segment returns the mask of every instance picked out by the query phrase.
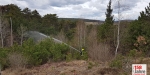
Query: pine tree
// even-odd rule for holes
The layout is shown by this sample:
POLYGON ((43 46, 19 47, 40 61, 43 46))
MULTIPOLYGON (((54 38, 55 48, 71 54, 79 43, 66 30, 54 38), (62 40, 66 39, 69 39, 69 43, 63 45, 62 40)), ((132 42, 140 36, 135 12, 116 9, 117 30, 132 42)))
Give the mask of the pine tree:
POLYGON ((149 6, 145 7, 145 11, 140 12, 140 16, 138 18, 139 21, 148 21, 149 23, 150 17, 150 4, 149 2, 149 6))
POLYGON ((114 21, 112 13, 113 9, 111 7, 111 0, 110 0, 106 10, 108 12, 105 13, 106 17, 105 21, 106 25, 113 25, 114 21))
POLYGON ((113 28, 113 25, 114 21, 112 13, 113 9, 111 7, 111 0, 110 0, 108 5, 107 6, 106 12, 105 15, 106 13, 106 18, 104 24, 100 25, 98 28, 98 34, 97 34, 99 42, 100 41, 110 43, 112 41, 113 35, 112 37, 113 32, 112 34, 113 30, 112 32, 113 28))
POLYGON ((127 40, 128 42, 126 43, 128 43, 126 47, 130 49, 128 50, 132 50, 135 49, 139 51, 143 51, 142 52, 146 54, 144 55, 150 55, 150 4, 149 2, 149 7, 148 5, 145 9, 145 11, 141 11, 140 13, 140 17, 139 15, 138 20, 133 21, 130 25, 128 32, 127 40), (142 38, 142 39, 139 38, 143 37, 142 38))

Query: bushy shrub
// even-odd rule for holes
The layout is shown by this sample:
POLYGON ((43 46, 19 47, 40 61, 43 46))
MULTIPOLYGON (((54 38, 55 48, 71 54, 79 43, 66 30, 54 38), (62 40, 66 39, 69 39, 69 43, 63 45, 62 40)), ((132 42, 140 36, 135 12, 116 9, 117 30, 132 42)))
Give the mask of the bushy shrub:
POLYGON ((128 57, 122 55, 118 55, 117 57, 110 62, 109 66, 113 68, 115 68, 121 70, 126 73, 131 73, 132 69, 132 60, 128 57))
POLYGON ((114 68, 121 69, 123 65, 123 61, 124 57, 125 56, 119 55, 114 59, 113 59, 109 65, 109 66, 114 68))
POLYGON ((78 52, 73 50, 72 52, 71 50, 71 52, 67 54, 67 58, 65 59, 68 60, 66 61, 75 59, 80 60, 87 60, 88 59, 88 55, 86 50, 82 51, 82 53, 78 52))
POLYGON ((93 69, 91 68, 95 65, 91 62, 88 62, 88 69, 93 69))
POLYGON ((69 52, 66 56, 66 61, 70 61, 73 60, 71 52, 70 54, 69 52))
POLYGON ((83 52, 82 50, 83 54, 81 57, 81 59, 86 60, 88 59, 88 55, 87 51, 84 50, 83 52))
POLYGON ((0 48, 0 68, 2 69, 6 66, 8 66, 7 57, 8 51, 9 53, 8 49, 0 48))
POLYGON ((24 43, 23 46, 23 51, 24 55, 28 58, 29 61, 27 62, 31 65, 39 65, 47 62, 49 58, 50 59, 51 59, 55 61, 64 60, 65 60, 67 52, 68 52, 69 48, 69 47, 64 44, 58 44, 52 41, 52 39, 47 39, 37 44, 34 44, 32 40, 29 39, 29 40, 24 43))
MULTIPOLYGON (((49 49, 48 46, 49 48, 48 44, 50 44, 46 42, 42 42, 38 44, 36 44, 30 39, 26 41, 23 45, 23 53, 28 59, 28 63, 31 65, 39 65, 43 63, 45 63, 49 60, 48 59, 50 56, 51 55, 49 51, 47 50, 49 49)), ((47 41, 51 43, 48 39, 47 41)))
POLYGON ((53 60, 56 61, 61 60, 65 60, 67 53, 69 49, 69 47, 64 44, 53 44, 55 45, 51 47, 55 47, 50 51, 52 52, 53 60))
POLYGON ((20 53, 16 52, 13 52, 8 54, 8 59, 10 66, 14 68, 25 67, 27 63, 27 59, 20 53))

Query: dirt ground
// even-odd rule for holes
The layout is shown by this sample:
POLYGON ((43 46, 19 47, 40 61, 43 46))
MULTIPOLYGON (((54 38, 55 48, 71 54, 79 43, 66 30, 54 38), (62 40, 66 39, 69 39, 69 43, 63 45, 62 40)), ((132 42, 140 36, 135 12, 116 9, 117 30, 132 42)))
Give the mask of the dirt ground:
MULTIPOLYGON (((109 68, 108 65, 108 63, 104 62, 106 63, 96 63, 91 61, 77 60, 73 60, 75 61, 65 62, 57 62, 49 63, 28 69, 23 68, 11 69, 7 69, 3 71, 2 70, 2 75, 124 75, 126 74, 122 74, 119 70, 113 68, 109 68)), ((148 73, 147 75, 150 75, 150 61, 146 64, 148 64, 147 67, 148 65, 147 69, 148 73)), ((131 75, 130 73, 129 75, 131 75)))

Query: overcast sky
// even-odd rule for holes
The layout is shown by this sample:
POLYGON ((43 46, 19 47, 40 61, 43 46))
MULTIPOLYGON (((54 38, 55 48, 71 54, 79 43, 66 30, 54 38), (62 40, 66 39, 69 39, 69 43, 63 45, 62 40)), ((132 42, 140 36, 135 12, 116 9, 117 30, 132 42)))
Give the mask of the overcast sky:
MULTIPOLYGON (((57 17, 70 18, 82 18, 91 19, 104 20, 105 18, 105 14, 106 10, 109 0, 0 0, 0 5, 12 4, 16 4, 18 6, 22 9, 26 7, 30 8, 32 10, 36 9, 42 16, 46 14, 56 14, 59 16, 57 17)), ((150 0, 119 0, 120 1, 121 9, 121 18, 124 19, 137 19, 137 16, 138 18, 140 12, 143 11, 150 1, 150 0)), ((112 8, 114 9, 113 12, 114 17, 115 15, 115 20, 117 20, 117 13, 118 9, 117 6, 117 2, 118 0, 112 0, 112 8)))

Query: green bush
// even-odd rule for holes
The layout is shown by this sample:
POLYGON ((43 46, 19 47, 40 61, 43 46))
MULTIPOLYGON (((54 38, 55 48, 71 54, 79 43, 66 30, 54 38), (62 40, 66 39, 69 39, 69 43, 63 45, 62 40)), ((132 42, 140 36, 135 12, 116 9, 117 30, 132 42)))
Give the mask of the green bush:
POLYGON ((34 44, 33 41, 29 39, 28 41, 24 42, 23 47, 23 52, 26 57, 27 55, 27 57, 29 61, 27 62, 31 65, 39 65, 47 62, 49 58, 50 59, 53 59, 55 61, 65 60, 67 52, 68 52, 69 48, 69 47, 64 44, 58 44, 54 42, 50 39, 47 39, 37 44, 34 44))
POLYGON ((88 69, 93 69, 91 68, 95 65, 91 62, 88 62, 88 69))
POLYGON ((66 61, 70 61, 73 60, 71 52, 70 54, 69 52, 66 56, 66 61))
POLYGON ((7 57, 7 53, 8 55, 9 50, 5 48, 0 48, 0 68, 2 69, 7 66, 8 66, 7 57))
POLYGON ((121 69, 123 65, 123 61, 124 57, 125 56, 119 55, 114 59, 113 59, 109 65, 109 66, 114 68, 121 69))
POLYGON ((128 56, 131 57, 135 57, 136 53, 136 49, 132 49, 134 50, 130 50, 128 56))
POLYGON ((65 60, 67 53, 69 49, 69 47, 64 44, 54 44, 53 48, 54 47, 51 51, 52 51, 53 60, 55 61, 64 60, 65 60))
POLYGON ((81 59, 86 60, 88 59, 88 55, 87 51, 84 50, 83 52, 82 50, 83 54, 81 57, 81 59))
POLYGON ((28 63, 31 65, 39 65, 43 63, 46 63, 47 62, 49 57, 50 57, 51 54, 48 47, 49 47, 49 43, 51 43, 50 40, 44 41, 38 44, 34 44, 34 42, 30 39, 28 40, 25 42, 24 41, 23 48, 23 53, 28 59, 28 63))

